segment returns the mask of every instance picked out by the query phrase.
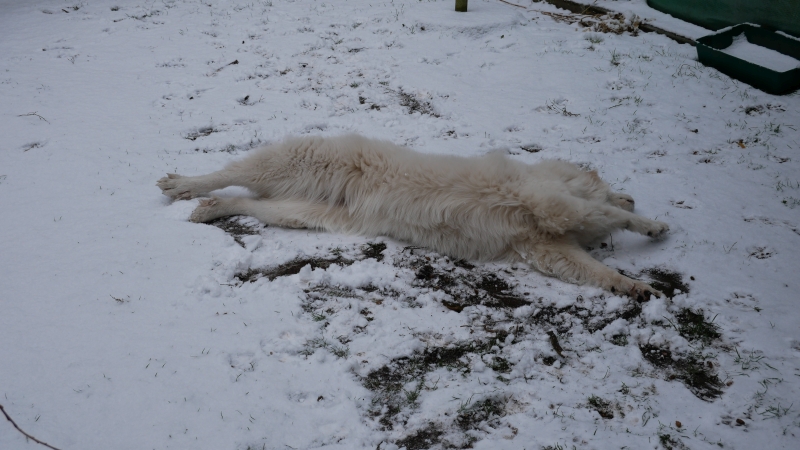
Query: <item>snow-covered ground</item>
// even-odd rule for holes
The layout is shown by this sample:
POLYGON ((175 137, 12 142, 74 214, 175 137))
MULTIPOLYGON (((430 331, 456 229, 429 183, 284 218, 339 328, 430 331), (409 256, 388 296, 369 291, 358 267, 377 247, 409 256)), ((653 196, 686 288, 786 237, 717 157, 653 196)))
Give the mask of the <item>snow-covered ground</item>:
MULTIPOLYGON (((800 431, 800 133, 800 95, 770 96, 697 63, 695 49, 654 34, 588 32, 550 5, 519 0, 527 9, 492 0, 471 0, 469 13, 454 13, 452 0, 0 1, 0 404, 24 431, 60 449, 374 449, 473 448, 493 449, 796 448, 800 431), (385 139, 426 152, 475 155, 502 148, 521 163, 556 157, 598 170, 615 188, 635 196, 638 213, 670 223, 670 237, 656 243, 625 232, 596 245, 595 257, 629 274, 656 282, 672 296, 639 304, 592 287, 569 285, 519 266, 459 262, 390 240, 265 227, 249 217, 202 225, 186 221, 197 200, 170 203, 154 183, 167 172, 195 175, 215 170, 261 144, 300 134, 337 135, 348 131, 385 139)), ((0 419, 0 449, 40 448, 0 419)))

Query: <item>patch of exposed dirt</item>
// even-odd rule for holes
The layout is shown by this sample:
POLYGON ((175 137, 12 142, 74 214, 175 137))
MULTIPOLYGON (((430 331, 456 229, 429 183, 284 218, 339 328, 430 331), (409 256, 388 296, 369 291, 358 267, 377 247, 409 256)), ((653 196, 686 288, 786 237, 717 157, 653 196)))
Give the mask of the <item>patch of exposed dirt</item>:
POLYGON ((233 237, 234 239, 240 246, 245 247, 245 245, 241 238, 244 236, 253 235, 259 235, 260 231, 264 229, 264 225, 255 221, 255 219, 248 218, 244 216, 233 216, 231 217, 222 218, 209 222, 209 224, 218 227, 233 237))
POLYGON ((191 131, 185 134, 184 138, 191 141, 194 141, 201 137, 204 137, 224 130, 211 126, 207 126, 205 127, 201 127, 191 131))
POLYGON ((676 288, 682 293, 688 294, 690 290, 687 284, 683 282, 683 277, 680 273, 674 272, 661 268, 653 268, 644 270, 640 276, 643 276, 650 279, 650 284, 656 289, 662 292, 669 298, 674 298, 676 288))
MULTIPOLYGON (((445 347, 431 347, 407 357, 396 358, 362 378, 363 385, 374 394, 369 413, 385 430, 403 429, 408 416, 418 405, 418 399, 422 392, 436 389, 436 384, 426 380, 427 373, 442 368, 459 372, 465 376, 470 373, 471 359, 493 360, 489 366, 498 373, 509 373, 513 364, 493 353, 498 348, 496 344, 506 336, 462 343, 445 347)), ((486 426, 495 428, 500 425, 498 420, 506 415, 508 399, 487 398, 474 402, 470 398, 463 400, 452 422, 448 424, 431 424, 395 442, 399 447, 416 448, 430 448, 437 444, 444 444, 446 448, 470 448, 477 439, 470 431, 479 430, 486 426), (443 426, 461 431, 460 434, 444 437, 443 426)))
POLYGON ((301 258, 297 258, 285 263, 273 267, 256 269, 252 268, 245 272, 235 275, 235 278, 242 282, 253 282, 263 277, 267 278, 271 281, 279 277, 289 276, 299 273, 301 269, 307 265, 310 265, 312 270, 319 268, 326 269, 334 264, 345 266, 351 265, 354 261, 341 256, 337 256, 332 258, 311 257, 301 258))
POLYGON ((716 372, 712 360, 699 354, 691 354, 683 356, 673 355, 670 350, 650 345, 642 345, 640 349, 644 358, 656 367, 666 372, 667 380, 677 379, 683 382, 696 397, 706 401, 712 401, 722 395, 723 384, 716 372))
POLYGON ((404 262, 416 270, 416 276, 415 285, 446 293, 450 298, 442 302, 444 306, 453 311, 460 312, 467 306, 481 305, 500 308, 517 308, 531 303, 522 294, 518 293, 515 286, 496 274, 485 270, 478 270, 472 265, 463 261, 452 262, 448 259, 431 261, 423 258, 419 258, 404 262))
POLYGON ((537 144, 526 144, 528 145, 523 145, 519 147, 520 149, 529 153, 537 153, 543 150, 543 147, 537 144))
POLYGON ((625 418, 625 415, 618 403, 613 403, 598 396, 592 395, 587 399, 587 407, 597 412, 604 419, 612 419, 615 417, 615 413, 621 417, 625 418))
POLYGON ((406 448, 406 450, 423 450, 428 449, 441 442, 441 438, 444 433, 443 433, 442 429, 434 424, 429 424, 428 427, 421 429, 414 433, 394 443, 401 448, 406 448))
POLYGON ((375 243, 367 243, 365 247, 361 250, 365 258, 370 258, 375 259, 379 262, 383 260, 384 256, 383 253, 387 247, 385 243, 381 242, 375 243))

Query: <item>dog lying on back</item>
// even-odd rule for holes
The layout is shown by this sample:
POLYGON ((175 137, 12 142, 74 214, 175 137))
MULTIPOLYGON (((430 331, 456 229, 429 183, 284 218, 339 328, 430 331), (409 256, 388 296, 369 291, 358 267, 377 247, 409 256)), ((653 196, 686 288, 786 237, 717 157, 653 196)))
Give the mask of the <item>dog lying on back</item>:
POLYGON ((156 182, 165 195, 177 199, 204 197, 215 190, 238 185, 253 191, 259 198, 213 198, 202 200, 191 216, 192 222, 206 222, 222 217, 236 215, 252 216, 267 224, 295 228, 309 228, 372 236, 388 236, 459 259, 487 261, 494 260, 525 262, 544 273, 571 283, 590 284, 644 301, 658 292, 645 283, 624 276, 591 257, 583 247, 621 228, 655 238, 665 235, 669 225, 633 214, 634 200, 628 195, 615 192, 594 172, 584 172, 571 163, 551 160, 528 166, 497 153, 477 158, 423 154, 383 141, 372 140, 354 134, 331 138, 313 137, 294 138, 263 148, 215 173, 191 177, 170 174, 156 182))

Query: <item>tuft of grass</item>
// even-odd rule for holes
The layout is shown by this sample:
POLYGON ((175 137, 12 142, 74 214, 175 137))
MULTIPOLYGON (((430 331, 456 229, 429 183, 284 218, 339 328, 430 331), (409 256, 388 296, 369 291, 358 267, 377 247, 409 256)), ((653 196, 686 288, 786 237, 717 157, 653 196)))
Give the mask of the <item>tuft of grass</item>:
POLYGON ((566 117, 576 117, 580 116, 580 114, 569 112, 566 108, 562 101, 552 100, 553 101, 548 100, 545 105, 547 110, 562 115, 566 117))
POLYGON ((504 358, 500 357, 495 357, 492 361, 490 366, 495 372, 502 373, 507 373, 511 372, 512 366, 509 361, 504 358))
POLYGON ((689 448, 678 439, 662 431, 658 433, 659 441, 664 449, 669 450, 689 450, 689 448))
POLYGON ((763 411, 757 413, 765 418, 763 419, 778 418, 782 417, 788 414, 791 410, 793 403, 786 407, 781 407, 781 403, 778 403, 777 406, 769 406, 763 411))
POLYGON ((493 419, 497 419, 506 415, 506 401, 501 399, 486 399, 481 401, 472 403, 459 410, 456 420, 456 424, 464 431, 466 431, 477 428, 483 422, 487 422, 493 419))
POLYGON ((612 344, 623 347, 628 345, 628 337, 625 335, 619 334, 621 335, 616 335, 612 336, 611 340, 610 340, 612 344))
POLYGON ((349 357, 349 348, 343 345, 333 345, 322 337, 307 340, 303 349, 299 353, 305 356, 311 356, 319 349, 324 349, 330 352, 339 358, 346 359, 349 357))
MULTIPOLYGON (((386 429, 394 429, 396 416, 409 406, 413 407, 418 402, 423 390, 432 390, 436 388, 425 386, 424 381, 427 374, 439 368, 457 371, 465 375, 470 373, 469 355, 480 355, 489 354, 495 346, 495 339, 460 343, 446 347, 430 347, 421 352, 405 357, 396 358, 385 365, 371 372, 362 379, 362 385, 374 393, 369 413, 374 417, 379 417, 378 421, 386 429), (404 388, 411 383, 416 383, 416 388, 410 391, 404 388)), ((513 365, 506 360, 494 356, 498 369, 510 371, 513 365)))
POLYGON ((621 61, 621 57, 619 53, 617 53, 615 49, 611 51, 611 58, 610 63, 615 66, 616 66, 620 65, 621 61))
POLYGON ((784 198, 781 203, 790 209, 794 209, 796 207, 800 206, 800 199, 789 196, 789 197, 784 198))
POLYGON ((421 381, 417 383, 416 388, 410 391, 404 389, 403 391, 406 397, 406 400, 409 405, 413 405, 416 404, 420 396, 422 390, 424 386, 424 382, 421 381))
POLYGON ((143 21, 148 18, 157 16, 161 14, 161 10, 152 10, 148 12, 140 15, 132 15, 126 14, 127 17, 137 20, 143 21))
POLYGON ((411 94, 406 92, 405 93, 402 89, 394 93, 399 97, 401 106, 406 107, 409 114, 413 114, 414 112, 418 112, 423 115, 427 115, 438 118, 440 115, 436 113, 431 103, 427 101, 421 101, 411 94))
POLYGON ((607 419, 613 419, 614 415, 613 408, 611 402, 594 395, 593 395, 588 398, 587 403, 588 407, 593 410, 597 412, 602 418, 607 419))
POLYGON ((395 442, 398 447, 408 450, 426 450, 435 446, 441 442, 444 433, 440 427, 435 424, 430 424, 425 428, 421 429, 406 437, 395 442))
POLYGON ((342 345, 339 346, 335 345, 327 348, 330 352, 339 358, 343 359, 347 359, 350 353, 349 347, 342 345))
POLYGON ((759 370, 761 367, 761 362, 764 357, 763 355, 756 355, 755 351, 751 351, 750 353, 743 356, 739 353, 738 348, 734 348, 736 355, 734 358, 734 363, 740 366, 743 373, 750 370, 759 370))
POLYGON ((555 445, 549 446, 544 446, 540 449, 545 450, 566 450, 568 449, 563 446, 559 444, 561 443, 556 443, 555 445))
POLYGON ((604 38, 602 35, 594 33, 587 33, 584 37, 584 39, 588 40, 590 43, 594 44, 598 44, 604 42, 604 38))
POLYGON ((690 341, 699 341, 706 345, 710 344, 711 342, 720 338, 719 326, 713 323, 713 317, 710 321, 706 320, 705 315, 701 312, 695 312, 687 308, 685 308, 676 314, 678 324, 676 328, 680 335, 690 341))
POLYGON ((313 355, 316 350, 320 348, 324 348, 329 345, 327 341, 323 338, 316 338, 307 340, 304 346, 303 350, 300 351, 300 354, 307 356, 313 355))

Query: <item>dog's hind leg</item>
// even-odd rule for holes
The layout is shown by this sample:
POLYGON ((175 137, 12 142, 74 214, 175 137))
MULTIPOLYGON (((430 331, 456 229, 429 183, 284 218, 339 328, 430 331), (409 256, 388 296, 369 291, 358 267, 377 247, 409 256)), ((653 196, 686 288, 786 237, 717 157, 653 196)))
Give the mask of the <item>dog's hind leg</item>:
POLYGON ((527 262, 543 273, 556 277, 566 282, 578 284, 589 284, 597 286, 618 294, 628 295, 640 301, 649 300, 650 295, 663 296, 660 292, 643 282, 631 279, 621 274, 596 260, 568 237, 561 238, 561 240, 544 244, 536 244, 525 258, 527 262))
POLYGON ((171 173, 157 181, 157 186, 162 189, 163 194, 176 199, 184 200, 203 196, 207 196, 210 192, 230 186, 240 184, 235 181, 230 170, 224 169, 207 175, 195 176, 183 176, 171 173))
POLYGON ((255 217, 266 224, 291 228, 318 228, 331 230, 340 229, 340 224, 349 222, 347 209, 318 203, 292 200, 278 200, 243 198, 214 198, 201 200, 200 204, 191 215, 190 220, 194 222, 208 222, 218 218, 235 215, 243 215, 255 217))

